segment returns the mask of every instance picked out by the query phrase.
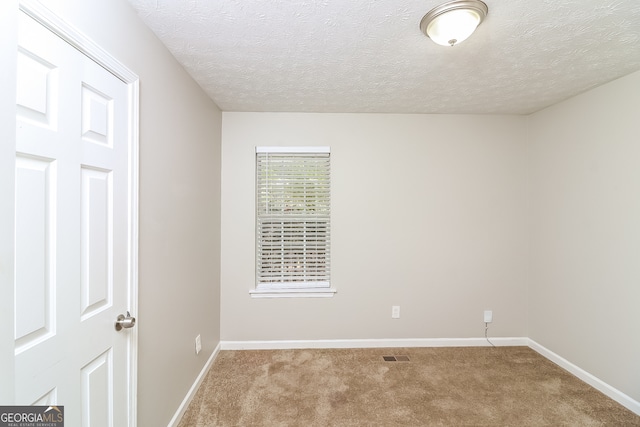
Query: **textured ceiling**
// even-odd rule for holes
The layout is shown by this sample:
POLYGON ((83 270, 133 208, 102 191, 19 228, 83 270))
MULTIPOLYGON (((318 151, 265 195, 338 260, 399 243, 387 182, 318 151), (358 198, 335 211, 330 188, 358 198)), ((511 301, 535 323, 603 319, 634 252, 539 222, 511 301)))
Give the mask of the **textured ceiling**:
POLYGON ((223 111, 237 111, 436 113, 530 113, 593 87, 640 69, 640 0, 486 0, 490 13, 471 38, 455 47, 438 46, 420 32, 419 23, 424 14, 445 0, 129 0, 143 20, 223 111))

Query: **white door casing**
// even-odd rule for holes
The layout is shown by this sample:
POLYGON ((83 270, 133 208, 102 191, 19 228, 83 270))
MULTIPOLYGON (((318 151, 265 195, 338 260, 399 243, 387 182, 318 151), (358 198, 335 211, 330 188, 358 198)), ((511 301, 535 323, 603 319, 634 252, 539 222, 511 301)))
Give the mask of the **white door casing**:
POLYGON ((15 175, 14 314, 14 361, 15 405, 50 404, 65 405, 65 421, 70 425, 95 426, 134 426, 136 422, 136 328, 116 332, 114 325, 117 315, 129 310, 136 316, 137 302, 137 77, 90 41, 38 4, 30 1, 20 3, 18 31, 16 143, 15 175))

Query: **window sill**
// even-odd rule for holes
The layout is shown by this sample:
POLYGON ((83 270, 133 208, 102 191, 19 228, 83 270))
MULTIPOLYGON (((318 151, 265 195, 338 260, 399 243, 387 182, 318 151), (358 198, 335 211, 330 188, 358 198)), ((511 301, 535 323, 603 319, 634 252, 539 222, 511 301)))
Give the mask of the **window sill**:
POLYGON ((303 289, 256 289, 249 291, 251 297, 254 298, 322 298, 333 297, 337 290, 333 288, 305 288, 303 289))

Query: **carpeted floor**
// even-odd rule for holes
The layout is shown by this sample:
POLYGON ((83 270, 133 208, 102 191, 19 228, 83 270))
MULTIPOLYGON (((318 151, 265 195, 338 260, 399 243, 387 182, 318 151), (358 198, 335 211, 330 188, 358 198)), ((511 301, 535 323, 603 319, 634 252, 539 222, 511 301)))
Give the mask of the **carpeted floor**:
POLYGON ((465 348, 434 348, 314 350, 226 351, 220 352, 178 427, 234 426, 640 426, 640 417, 599 392, 527 347, 469 347, 465 348), (409 361, 385 361, 382 356, 408 356, 409 361))

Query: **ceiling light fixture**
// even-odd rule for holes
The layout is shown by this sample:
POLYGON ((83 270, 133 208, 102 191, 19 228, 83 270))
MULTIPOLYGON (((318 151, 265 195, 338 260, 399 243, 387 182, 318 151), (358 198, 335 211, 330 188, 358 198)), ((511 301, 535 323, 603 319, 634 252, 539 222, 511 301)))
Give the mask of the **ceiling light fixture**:
POLYGON ((479 0, 455 0, 443 4, 434 8, 425 15, 421 21, 420 26, 421 31, 439 45, 448 46, 453 46, 467 39, 475 30, 477 26, 481 23, 488 13, 488 8, 486 4, 479 0))

